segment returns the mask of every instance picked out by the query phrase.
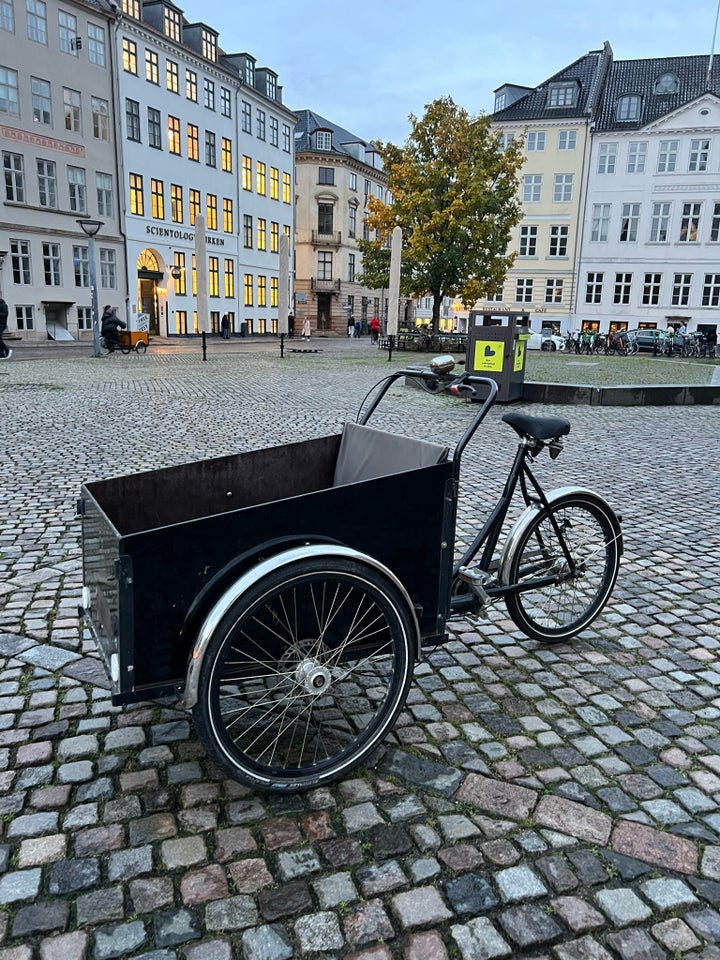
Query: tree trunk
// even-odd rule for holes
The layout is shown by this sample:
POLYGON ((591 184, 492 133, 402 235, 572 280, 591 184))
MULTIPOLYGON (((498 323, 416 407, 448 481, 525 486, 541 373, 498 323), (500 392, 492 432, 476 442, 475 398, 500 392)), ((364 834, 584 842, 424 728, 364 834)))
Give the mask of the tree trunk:
POLYGON ((442 293, 437 291, 433 291, 432 329, 432 334, 438 334, 439 330, 440 310, 443 298, 442 293))

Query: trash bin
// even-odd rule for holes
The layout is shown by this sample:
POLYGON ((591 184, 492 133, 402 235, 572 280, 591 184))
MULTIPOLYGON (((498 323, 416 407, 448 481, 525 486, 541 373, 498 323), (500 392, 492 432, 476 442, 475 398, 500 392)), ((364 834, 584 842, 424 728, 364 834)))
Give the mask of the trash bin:
POLYGON ((470 373, 485 376, 496 381, 498 385, 498 401, 506 403, 523 397, 527 341, 530 334, 529 313, 513 313, 470 311, 466 359, 466 370, 470 373))
POLYGON ((244 338, 248 336, 248 325, 247 321, 241 321, 240 326, 240 336, 244 338))

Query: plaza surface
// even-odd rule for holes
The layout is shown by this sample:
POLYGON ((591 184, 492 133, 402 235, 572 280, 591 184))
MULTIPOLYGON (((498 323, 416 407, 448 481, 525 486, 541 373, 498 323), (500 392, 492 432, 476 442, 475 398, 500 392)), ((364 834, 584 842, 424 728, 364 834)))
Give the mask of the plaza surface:
MULTIPOLYGON (((225 777, 207 761, 190 717, 164 702, 114 708, 92 643, 77 616, 82 576, 76 502, 81 482, 336 432, 391 364, 365 341, 293 345, 322 352, 280 354, 276 343, 224 345, 214 340, 203 363, 198 345, 153 345, 147 355, 91 359, 89 347, 59 353, 21 345, 0 372, 2 407, 0 558, 0 960, 176 960, 278 960, 319 957, 364 960, 489 960, 499 956, 570 960, 720 959, 720 555, 717 409, 709 408, 516 407, 570 418, 573 428, 560 459, 537 463, 545 487, 579 483, 604 493, 623 516, 626 549, 615 594, 602 616, 574 642, 548 648, 521 636, 499 604, 483 622, 452 621, 449 642, 421 662, 397 728, 374 763, 330 788, 292 797, 255 794, 225 777)), ((465 454, 458 540, 467 541, 498 494, 516 444, 497 406, 465 454)), ((404 433, 445 442, 461 435, 469 408, 457 400, 396 386, 378 422, 404 433)), ((357 511, 373 511, 359 496, 357 511)))

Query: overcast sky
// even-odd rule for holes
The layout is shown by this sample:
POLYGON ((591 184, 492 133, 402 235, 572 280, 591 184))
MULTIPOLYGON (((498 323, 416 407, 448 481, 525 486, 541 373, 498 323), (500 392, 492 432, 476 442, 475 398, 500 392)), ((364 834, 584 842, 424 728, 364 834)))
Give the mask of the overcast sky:
POLYGON ((223 0, 179 0, 188 21, 202 20, 220 32, 219 45, 229 53, 249 52, 259 64, 275 70, 284 89, 284 103, 292 109, 310 108, 366 140, 376 139, 401 144, 409 134, 408 114, 422 115, 426 103, 446 94, 471 113, 492 112, 494 89, 506 82, 535 86, 588 51, 601 48, 605 39, 610 41, 616 60, 710 53, 719 0, 551 0, 550 4, 529 0, 366 0, 357 3, 278 0, 269 5, 248 0, 234 6, 223 0))

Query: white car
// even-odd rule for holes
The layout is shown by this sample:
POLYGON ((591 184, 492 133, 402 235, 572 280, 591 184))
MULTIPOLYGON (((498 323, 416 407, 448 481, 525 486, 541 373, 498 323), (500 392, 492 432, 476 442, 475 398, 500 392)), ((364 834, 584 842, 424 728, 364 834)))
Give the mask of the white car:
POLYGON ((553 334, 543 334, 536 332, 531 332, 527 345, 527 349, 541 349, 547 351, 554 351, 563 349, 564 345, 564 338, 553 334))

